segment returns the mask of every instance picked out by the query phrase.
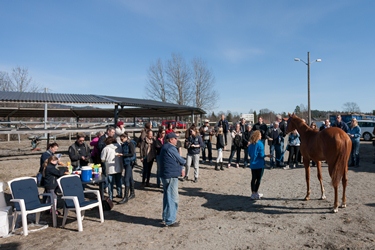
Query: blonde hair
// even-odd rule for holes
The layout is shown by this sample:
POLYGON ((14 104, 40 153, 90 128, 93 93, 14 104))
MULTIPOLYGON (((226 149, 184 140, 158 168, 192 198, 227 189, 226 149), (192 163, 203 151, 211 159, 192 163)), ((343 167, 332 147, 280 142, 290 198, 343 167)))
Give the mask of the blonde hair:
POLYGON ((353 117, 351 124, 351 128, 353 128, 357 126, 358 126, 358 121, 354 118, 353 117))
POLYGON ((261 138, 261 134, 259 130, 257 130, 253 132, 250 137, 250 143, 252 144, 256 144, 259 139, 261 138))
POLYGON ((221 126, 218 130, 218 134, 223 134, 223 128, 221 126))

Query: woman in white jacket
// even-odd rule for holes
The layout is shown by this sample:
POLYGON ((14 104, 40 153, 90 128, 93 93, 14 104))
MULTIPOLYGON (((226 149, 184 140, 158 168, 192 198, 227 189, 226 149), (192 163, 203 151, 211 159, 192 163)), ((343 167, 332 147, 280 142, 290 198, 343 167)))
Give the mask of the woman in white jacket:
POLYGON ((103 150, 101 154, 101 161, 105 162, 106 168, 106 172, 108 179, 108 190, 109 198, 113 201, 113 191, 114 183, 116 183, 117 194, 116 198, 122 198, 122 191, 121 174, 123 170, 122 150, 121 146, 117 143, 116 139, 112 137, 108 137, 105 142, 107 146, 103 150))

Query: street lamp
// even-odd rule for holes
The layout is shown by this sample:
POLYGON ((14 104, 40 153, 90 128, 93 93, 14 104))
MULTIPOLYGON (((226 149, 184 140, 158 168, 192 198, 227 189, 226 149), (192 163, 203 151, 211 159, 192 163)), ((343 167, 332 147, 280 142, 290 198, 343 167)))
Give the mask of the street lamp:
POLYGON ((307 52, 307 62, 306 62, 299 58, 294 58, 294 61, 298 61, 302 62, 307 65, 307 71, 308 89, 308 123, 309 127, 311 123, 311 114, 310 97, 310 64, 314 62, 320 62, 323 60, 319 59, 314 60, 316 61, 310 62, 310 52, 307 52))

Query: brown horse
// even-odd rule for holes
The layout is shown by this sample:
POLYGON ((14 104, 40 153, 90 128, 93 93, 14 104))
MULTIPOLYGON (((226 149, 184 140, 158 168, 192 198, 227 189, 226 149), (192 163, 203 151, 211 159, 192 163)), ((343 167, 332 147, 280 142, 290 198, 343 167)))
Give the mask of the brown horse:
POLYGON ((289 114, 289 118, 287 122, 287 133, 292 132, 295 128, 299 132, 301 140, 300 151, 303 157, 303 162, 305 169, 305 174, 307 186, 307 193, 305 200, 310 200, 310 159, 317 163, 317 176, 320 182, 321 190, 321 199, 325 199, 324 189, 322 181, 321 161, 325 160, 328 164, 328 168, 335 194, 333 211, 334 213, 338 212, 338 186, 341 179, 343 184, 342 208, 346 207, 346 198, 345 194, 347 183, 348 162, 352 146, 350 138, 342 129, 335 127, 330 127, 319 132, 310 128, 305 122, 294 114, 289 114))

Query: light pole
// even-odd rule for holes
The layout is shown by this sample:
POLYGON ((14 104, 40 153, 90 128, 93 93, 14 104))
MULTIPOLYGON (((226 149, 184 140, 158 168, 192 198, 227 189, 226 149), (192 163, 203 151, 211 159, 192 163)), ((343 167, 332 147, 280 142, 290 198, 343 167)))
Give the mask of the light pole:
POLYGON ((310 97, 310 64, 314 62, 321 62, 321 59, 316 59, 315 61, 311 62, 310 61, 310 52, 307 52, 307 62, 304 61, 299 58, 294 58, 294 61, 298 61, 302 62, 307 65, 307 72, 308 90, 308 124, 310 127, 311 121, 311 114, 310 97))

